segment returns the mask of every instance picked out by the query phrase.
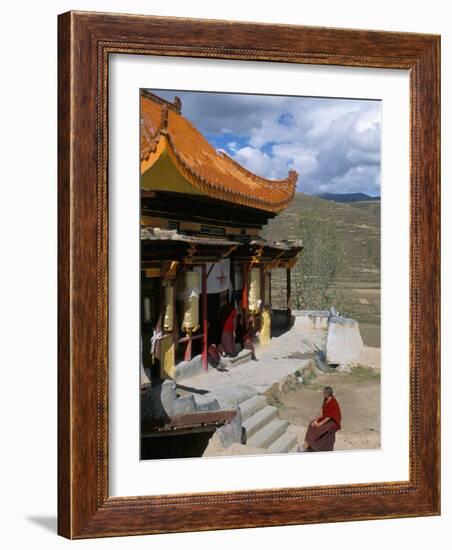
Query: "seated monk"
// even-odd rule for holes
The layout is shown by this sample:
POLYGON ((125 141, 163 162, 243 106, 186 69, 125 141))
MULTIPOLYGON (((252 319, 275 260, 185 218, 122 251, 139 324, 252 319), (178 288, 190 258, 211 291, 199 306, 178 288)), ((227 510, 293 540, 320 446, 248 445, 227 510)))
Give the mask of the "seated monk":
POLYGON ((324 400, 320 411, 316 418, 310 422, 308 429, 305 436, 305 441, 303 446, 306 451, 332 451, 335 443, 335 434, 341 427, 341 412, 339 404, 333 394, 333 389, 328 386, 323 389, 324 400))
POLYGON ((221 356, 217 346, 215 346, 217 345, 213 343, 208 346, 207 354, 207 358, 208 362, 212 367, 216 367, 220 365, 221 360, 221 356))

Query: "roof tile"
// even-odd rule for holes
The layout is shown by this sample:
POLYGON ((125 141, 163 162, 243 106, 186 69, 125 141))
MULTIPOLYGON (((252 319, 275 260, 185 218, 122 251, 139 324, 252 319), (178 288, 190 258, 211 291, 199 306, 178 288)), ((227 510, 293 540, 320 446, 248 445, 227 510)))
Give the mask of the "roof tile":
POLYGON ((187 119, 180 114, 181 104, 177 97, 173 104, 145 91, 141 97, 141 164, 146 166, 151 155, 156 154, 157 143, 164 135, 176 159, 177 168, 187 177, 193 185, 211 197, 272 212, 277 212, 287 207, 294 195, 298 174, 292 169, 285 180, 271 180, 263 178, 249 171, 224 153, 217 151, 187 119))

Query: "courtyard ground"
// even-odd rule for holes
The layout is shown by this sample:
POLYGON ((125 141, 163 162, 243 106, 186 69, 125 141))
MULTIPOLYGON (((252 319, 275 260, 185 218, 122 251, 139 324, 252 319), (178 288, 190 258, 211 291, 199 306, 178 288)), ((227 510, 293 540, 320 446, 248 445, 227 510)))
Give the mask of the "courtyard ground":
POLYGON ((302 444, 309 422, 318 414, 322 401, 322 390, 325 385, 333 386, 334 393, 340 404, 342 415, 342 429, 337 432, 335 450, 366 449, 375 449, 380 447, 380 377, 379 370, 357 367, 350 373, 321 374, 304 384, 296 390, 286 393, 275 403, 279 411, 279 417, 290 422, 289 430, 297 434, 298 441, 302 444))
MULTIPOLYGON (((196 400, 215 397, 223 408, 233 408, 256 395, 264 395, 270 407, 277 407, 277 419, 290 422, 286 431, 296 435, 297 443, 301 448, 309 421, 317 415, 322 403, 322 388, 327 385, 332 386, 342 409, 344 427, 337 433, 335 450, 366 449, 375 449, 380 447, 380 369, 363 366, 354 367, 351 372, 337 372, 325 373, 316 368, 311 343, 324 350, 327 330, 302 328, 296 319, 295 326, 272 339, 269 345, 256 348, 257 361, 250 361, 220 370, 213 369, 178 382, 178 393, 182 395, 193 394, 196 400)), ((204 456, 220 456, 266 453, 264 449, 238 443, 223 448, 215 435, 211 440, 204 456)))

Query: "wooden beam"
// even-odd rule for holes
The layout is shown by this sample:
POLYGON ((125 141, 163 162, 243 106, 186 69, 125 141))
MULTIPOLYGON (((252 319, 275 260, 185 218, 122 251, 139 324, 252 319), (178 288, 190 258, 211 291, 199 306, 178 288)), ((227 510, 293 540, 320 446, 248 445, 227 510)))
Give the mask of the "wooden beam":
POLYGON ((141 189, 141 197, 144 198, 155 198, 157 192, 149 190, 141 189))
POLYGON ((176 278, 178 262, 176 261, 168 260, 164 260, 161 265, 161 276, 165 278, 166 279, 172 279, 176 278))
POLYGON ((206 411, 182 414, 168 418, 152 418, 148 417, 143 420, 141 424, 141 429, 142 437, 145 437, 155 430, 176 430, 179 428, 183 428, 199 426, 200 427, 209 424, 214 424, 218 423, 223 424, 232 421, 235 417, 238 411, 231 409, 226 409, 217 411, 206 411))

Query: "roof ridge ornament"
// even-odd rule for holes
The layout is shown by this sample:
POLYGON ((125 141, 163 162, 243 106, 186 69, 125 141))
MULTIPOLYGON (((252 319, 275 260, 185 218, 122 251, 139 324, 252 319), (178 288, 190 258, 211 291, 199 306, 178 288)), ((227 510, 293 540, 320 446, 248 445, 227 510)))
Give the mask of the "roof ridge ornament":
POLYGON ((180 98, 181 97, 175 96, 172 104, 174 107, 177 113, 181 114, 182 106, 182 102, 180 98))
POLYGON ((154 102, 158 104, 167 106, 171 110, 180 114, 181 113, 182 103, 181 99, 177 95, 172 102, 167 100, 151 92, 147 89, 141 89, 141 95, 154 102))
POLYGON ((298 173, 296 170, 292 169, 288 172, 287 180, 286 181, 291 184, 295 186, 298 180, 298 173))
POLYGON ((165 105, 163 105, 161 111, 161 119, 159 128, 159 132, 162 134, 166 134, 168 130, 168 107, 165 105))

